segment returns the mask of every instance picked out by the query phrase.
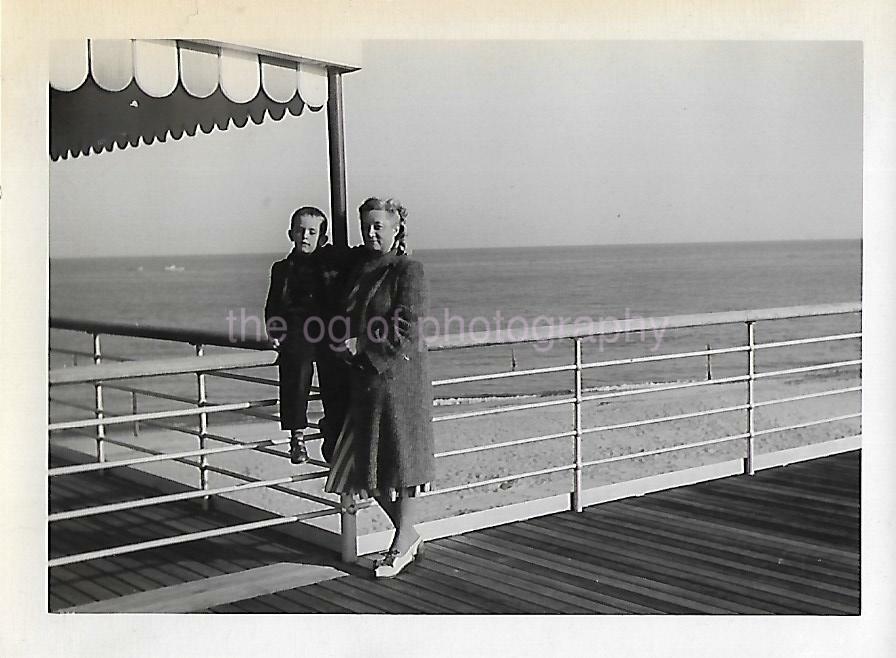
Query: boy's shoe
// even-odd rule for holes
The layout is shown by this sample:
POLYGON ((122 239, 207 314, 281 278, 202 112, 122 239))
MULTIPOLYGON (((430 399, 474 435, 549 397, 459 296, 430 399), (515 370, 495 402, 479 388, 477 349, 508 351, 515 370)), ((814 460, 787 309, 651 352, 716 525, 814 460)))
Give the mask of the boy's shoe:
POLYGON ((303 433, 300 431, 298 432, 293 432, 290 437, 290 450, 289 448, 290 462, 293 464, 301 464, 307 462, 309 458, 308 452, 306 447, 303 433))

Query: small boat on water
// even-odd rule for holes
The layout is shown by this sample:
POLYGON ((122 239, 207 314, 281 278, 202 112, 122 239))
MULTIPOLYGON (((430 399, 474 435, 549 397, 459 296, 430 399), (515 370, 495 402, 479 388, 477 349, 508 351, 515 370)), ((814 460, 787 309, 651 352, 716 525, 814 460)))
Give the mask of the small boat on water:
POLYGON ((183 272, 185 267, 172 264, 164 267, 165 272, 183 272))

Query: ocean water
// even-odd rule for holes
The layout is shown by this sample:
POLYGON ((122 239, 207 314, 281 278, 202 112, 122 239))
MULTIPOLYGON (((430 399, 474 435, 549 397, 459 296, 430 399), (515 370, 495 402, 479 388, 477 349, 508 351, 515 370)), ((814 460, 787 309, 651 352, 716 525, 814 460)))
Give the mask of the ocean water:
MULTIPOLYGON (((577 320, 643 317, 649 331, 583 344, 585 362, 744 343, 744 325, 663 331, 660 318, 668 315, 857 301, 861 299, 861 240, 820 241, 429 250, 413 252, 424 265, 430 293, 430 333, 459 333, 466 329, 489 330, 514 318, 514 331, 525 331, 537 319, 541 326, 577 320)), ((248 336, 257 336, 268 282, 270 265, 283 254, 238 254, 221 256, 72 259, 50 261, 50 314, 55 317, 122 321, 223 331, 244 326, 248 336)), ((570 340, 549 344, 462 349, 431 354, 432 375, 435 379, 569 363, 573 353, 570 340)), ((705 357, 660 362, 637 368, 608 367, 588 370, 584 381, 587 388, 623 386, 650 381, 678 381, 707 377, 705 357)), ((570 389, 570 373, 538 378, 527 377, 439 388, 439 396, 445 398, 543 393, 570 389)), ((859 330, 859 320, 855 315, 807 320, 758 323, 756 330, 758 341, 859 330)), ((759 368, 853 358, 860 352, 857 341, 763 351, 759 368)), ((108 338, 103 345, 107 352, 136 359, 191 354, 189 346, 159 341, 108 338)), ((714 377, 743 372, 744 356, 714 356, 709 366, 714 377)), ((50 346, 90 348, 88 336, 53 330, 50 346)), ((218 381, 210 392, 213 400, 239 399, 237 383, 218 381)), ((71 357, 52 356, 51 364, 71 363, 71 357)))

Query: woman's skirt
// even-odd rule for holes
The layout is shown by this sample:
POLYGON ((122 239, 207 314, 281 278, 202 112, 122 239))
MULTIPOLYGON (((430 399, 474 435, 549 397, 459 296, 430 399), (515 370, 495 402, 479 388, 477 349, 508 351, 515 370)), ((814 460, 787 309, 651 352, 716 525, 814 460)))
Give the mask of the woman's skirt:
POLYGON ((346 418, 336 444, 330 470, 325 486, 325 492, 353 495, 361 498, 386 497, 393 501, 399 498, 414 497, 431 490, 430 482, 410 486, 369 489, 359 486, 355 480, 356 429, 350 412, 346 418))

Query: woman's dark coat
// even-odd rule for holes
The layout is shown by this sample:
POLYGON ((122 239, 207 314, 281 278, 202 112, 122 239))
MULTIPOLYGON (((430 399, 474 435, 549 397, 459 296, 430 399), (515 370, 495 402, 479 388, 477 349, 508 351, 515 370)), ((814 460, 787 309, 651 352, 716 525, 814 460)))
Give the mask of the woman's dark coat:
POLYGON ((426 348, 421 332, 420 322, 428 312, 427 290, 422 264, 404 255, 389 253, 371 257, 356 269, 350 281, 357 288, 349 298, 352 331, 358 338, 358 357, 352 380, 351 411, 355 433, 355 467, 353 483, 357 488, 382 492, 431 482, 435 474, 434 445, 432 427, 432 395, 426 348))

